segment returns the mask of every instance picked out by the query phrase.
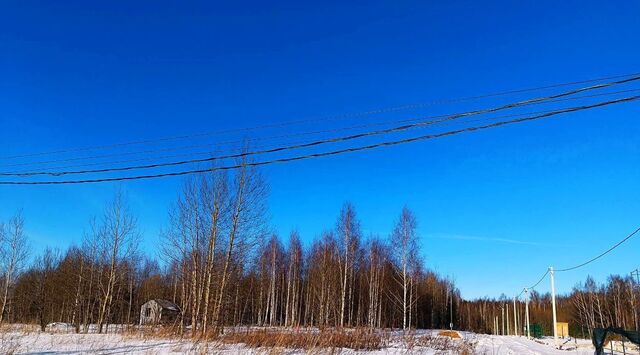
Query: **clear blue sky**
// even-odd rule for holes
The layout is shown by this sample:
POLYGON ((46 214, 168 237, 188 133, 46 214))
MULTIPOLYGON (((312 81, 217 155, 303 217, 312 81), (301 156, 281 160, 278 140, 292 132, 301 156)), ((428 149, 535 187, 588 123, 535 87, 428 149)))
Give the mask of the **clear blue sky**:
MULTIPOLYGON (((316 5, 297 2, 214 3, 152 2, 58 2, 6 1, 0 4, 0 152, 2 156, 251 126, 303 118, 352 113, 393 106, 639 71, 640 3, 632 1, 607 4, 598 1, 464 2, 323 2, 316 5)), ((378 150, 264 168, 271 187, 270 206, 271 223, 283 237, 296 227, 307 242, 332 225, 344 200, 354 202, 366 233, 387 235, 404 204, 416 212, 426 265, 456 279, 464 297, 509 295, 534 282, 548 265, 569 266, 599 253, 640 225, 640 126, 637 104, 629 104, 548 120, 378 150)), ((35 254, 47 245, 63 248, 79 239, 90 217, 98 213, 117 187, 116 183, 75 186, 0 187, 0 220, 8 218, 16 209, 23 209, 35 254)), ((182 179, 173 178, 123 183, 138 214, 146 252, 153 255, 160 229, 166 225, 167 206, 174 200, 182 179)), ((609 273, 627 273, 638 266, 639 237, 593 266, 558 276, 557 286, 564 293, 589 273, 601 280, 609 273)), ((454 105, 433 110, 458 111, 464 106, 454 105)))

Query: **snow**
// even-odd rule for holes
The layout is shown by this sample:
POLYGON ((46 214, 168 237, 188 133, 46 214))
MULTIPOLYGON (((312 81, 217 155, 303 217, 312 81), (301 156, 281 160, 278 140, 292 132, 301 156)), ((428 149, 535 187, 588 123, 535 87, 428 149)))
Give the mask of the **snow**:
MULTIPOLYGON (((40 332, 37 327, 25 326, 14 326, 0 330, 0 353, 29 354, 60 354, 71 355, 88 353, 111 354, 156 354, 203 353, 218 354, 264 353, 266 349, 250 349, 241 344, 224 344, 217 342, 195 342, 189 339, 165 338, 135 334, 119 334, 115 333, 103 334, 77 334, 65 331, 69 326, 63 323, 54 323, 46 327, 52 331, 40 332)), ((594 354, 594 349, 588 339, 571 340, 563 346, 566 350, 558 350, 553 347, 553 339, 529 340, 524 337, 483 335, 466 332, 460 332, 462 339, 450 339, 451 342, 473 341, 476 345, 475 353, 480 354, 500 355, 521 354, 579 355, 594 354)), ((379 350, 366 352, 343 349, 341 354, 369 354, 373 355, 384 354, 445 354, 454 352, 443 352, 432 348, 409 345, 410 337, 404 337, 401 332, 391 332, 387 346, 379 350)), ((422 337, 438 337, 438 331, 421 330, 410 335, 416 339, 422 337)), ((286 349, 283 354, 303 354, 304 350, 286 349)))
POLYGON ((537 354, 550 354, 548 355, 561 354, 585 354, 594 355, 594 349, 591 344, 590 340, 582 339, 578 341, 578 346, 568 344, 563 348, 566 350, 558 350, 553 347, 553 339, 534 340, 530 340, 525 337, 509 336, 483 336, 478 336, 478 345, 477 350, 479 353, 494 354, 537 354))
POLYGON ((12 331, 0 333, 0 353, 29 354, 55 354, 76 355, 89 353, 108 354, 169 354, 192 353, 241 353, 241 346, 234 345, 221 347, 216 344, 197 344, 191 341, 177 339, 130 336, 119 334, 83 334, 33 331, 33 332, 12 331))
POLYGON ((47 325, 45 329, 48 333, 49 332, 68 333, 74 331, 74 328, 75 329, 73 325, 68 323, 55 322, 47 325))

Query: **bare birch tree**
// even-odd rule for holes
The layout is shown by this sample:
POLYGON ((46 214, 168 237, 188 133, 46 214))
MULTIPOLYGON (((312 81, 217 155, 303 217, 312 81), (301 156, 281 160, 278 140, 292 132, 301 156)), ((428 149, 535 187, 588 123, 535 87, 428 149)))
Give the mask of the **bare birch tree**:
POLYGON ((299 235, 296 230, 290 234, 288 253, 287 289, 286 297, 285 326, 294 326, 298 325, 299 319, 299 309, 301 288, 302 256, 302 248, 299 235))
POLYGON ((267 186, 259 172, 253 167, 248 166, 245 158, 240 163, 241 167, 236 172, 230 188, 229 209, 229 225, 227 235, 227 242, 219 286, 217 293, 218 297, 214 310, 213 319, 217 333, 222 331, 222 325, 223 304, 226 293, 235 255, 239 258, 243 257, 250 248, 256 245, 258 239, 265 236, 264 218, 266 211, 267 186))
POLYGON ((397 300, 402 312, 402 325, 404 330, 411 326, 410 321, 410 317, 413 300, 412 286, 413 282, 413 272, 412 267, 415 263, 417 256, 417 237, 416 232, 417 226, 417 222, 412 212, 406 207, 404 207, 392 233, 391 238, 391 243, 398 270, 396 274, 396 282, 400 285, 402 294, 397 300))
POLYGON ((104 324, 108 321, 115 291, 121 276, 118 271, 121 262, 133 254, 137 245, 138 239, 136 218, 131 213, 127 205, 123 192, 119 190, 115 195, 114 199, 106 208, 102 217, 102 224, 94 236, 98 240, 99 250, 99 262, 102 266, 104 274, 99 283, 101 294, 99 311, 97 324, 99 334, 103 331, 104 324))
POLYGON ((24 218, 20 210, 12 217, 6 225, 0 224, 0 269, 3 278, 2 289, 2 302, 0 310, 0 326, 3 322, 5 313, 9 308, 11 287, 12 288, 18 275, 23 267, 28 255, 27 242, 27 238, 24 229, 24 218))
POLYGON ((355 253, 358 246, 360 235, 360 224, 357 218, 354 206, 347 201, 343 206, 336 225, 337 232, 340 238, 340 244, 342 256, 341 265, 341 276, 342 285, 340 299, 340 309, 338 326, 343 327, 345 324, 345 315, 349 310, 347 307, 348 297, 352 296, 352 276, 354 265, 355 253))

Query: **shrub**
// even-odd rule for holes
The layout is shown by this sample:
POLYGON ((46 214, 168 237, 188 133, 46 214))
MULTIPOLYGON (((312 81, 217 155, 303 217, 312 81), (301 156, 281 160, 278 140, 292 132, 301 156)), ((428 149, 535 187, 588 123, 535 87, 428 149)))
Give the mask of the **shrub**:
POLYGON ((410 335, 405 337, 405 342, 408 349, 412 349, 415 347, 423 347, 435 350, 439 352, 445 352, 463 355, 470 355, 475 353, 476 346, 476 342, 470 339, 461 338, 457 332, 443 331, 438 334, 438 336, 428 335, 418 336, 410 335), (454 335, 450 333, 456 333, 454 335))
POLYGON ((291 332, 279 330, 273 331, 263 329, 261 330, 249 330, 242 332, 236 332, 225 335, 221 337, 222 342, 227 343, 244 343, 247 347, 258 348, 266 347, 271 348, 290 348, 310 350, 313 349, 325 349, 348 348, 356 350, 376 350, 380 349, 383 342, 381 335, 360 329, 352 330, 326 330, 318 332, 312 332, 308 331, 300 332, 291 332))

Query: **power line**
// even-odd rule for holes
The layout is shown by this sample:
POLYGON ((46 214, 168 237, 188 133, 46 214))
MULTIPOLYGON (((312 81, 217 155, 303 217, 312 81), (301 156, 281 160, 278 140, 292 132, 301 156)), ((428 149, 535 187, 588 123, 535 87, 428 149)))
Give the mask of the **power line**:
MULTIPOLYGON (((396 124, 447 117, 457 114, 438 115, 416 118, 369 123, 345 127, 340 127, 332 129, 311 131, 292 134, 252 138, 244 140, 227 141, 197 145, 174 147, 130 152, 126 152, 71 158, 32 162, 3 165, 0 167, 13 167, 76 161, 88 160, 111 157, 135 155, 142 154, 183 150, 197 148, 210 147, 236 143, 246 143, 256 141, 295 137, 312 135, 324 133, 331 133, 396 123, 396 124)), ((157 159, 164 159, 206 154, 212 154, 210 150, 205 151, 195 152, 181 154, 177 154, 166 156, 141 158, 125 160, 100 162, 41 168, 40 171, 49 171, 57 169, 64 169, 135 162, 152 160, 157 159)), ((628 89, 611 92, 577 96, 550 100, 528 104, 530 105, 544 104, 583 99, 596 97, 607 96, 640 91, 640 89, 628 89)), ((0 175, 11 176, 7 174, 18 176, 18 173, 30 173, 31 170, 3 172, 0 175)), ((222 152, 222 150, 217 150, 216 153, 222 152)), ((236 150, 242 150, 242 148, 236 148, 236 150)), ((271 147, 278 146, 272 144, 271 147)), ((438 124, 437 121, 432 124, 438 124)))
MULTIPOLYGON (((236 154, 213 156, 200 159, 194 159, 182 161, 126 167, 97 169, 77 171, 49 171, 45 170, 37 171, 9 172, 0 172, 0 176, 36 176, 40 175, 59 176, 76 174, 97 173, 143 169, 182 165, 192 163, 198 163, 235 158, 251 155, 255 155, 271 153, 287 150, 298 149, 328 143, 335 143, 330 140, 350 140, 358 138, 368 133, 361 133, 361 134, 344 137, 339 137, 311 142, 303 141, 294 145, 290 146, 271 145, 274 149, 263 150, 251 152, 246 152, 241 148, 232 150, 242 152, 236 154)), ((509 118, 542 113, 553 112, 557 110, 545 110, 543 111, 538 111, 507 115, 491 117, 483 119, 466 121, 465 123, 470 123, 482 121, 509 118)), ((438 120, 423 122, 410 128, 414 128, 426 125, 446 124, 446 122, 438 120)), ((152 157, 144 160, 158 159, 152 157)), ((206 154, 211 154, 211 152, 203 152, 206 154)), ((412 119, 413 122, 419 119, 412 119)), ((443 117, 451 117, 449 116, 440 116, 443 117)))
POLYGON ((548 268, 547 270, 537 282, 533 285, 527 288, 529 289, 533 289, 541 283, 548 274, 549 272, 548 268))
POLYGON ((203 169, 148 175, 80 180, 46 181, 26 182, 28 181, 1 181, 0 185, 53 185, 94 183, 120 181, 136 180, 193 174, 209 172, 215 170, 230 170, 239 168, 260 166, 308 159, 366 150, 381 147, 390 146, 423 140, 443 137, 461 133, 493 128, 505 125, 530 121, 566 113, 584 110, 620 103, 634 101, 640 99, 640 96, 633 96, 610 101, 602 102, 596 104, 569 108, 534 116, 498 122, 481 126, 469 127, 446 132, 415 137, 400 140, 390 141, 374 144, 331 151, 277 159, 259 162, 253 162, 241 164, 203 169))
POLYGON ((540 278, 536 283, 531 286, 524 289, 515 297, 518 298, 525 292, 525 289, 531 290, 538 286, 545 278, 548 274, 549 272, 548 268, 547 270, 540 278))
POLYGON ((52 172, 46 171, 41 171, 17 173, 0 173, 0 176, 34 176, 41 175, 58 176, 79 174, 137 170, 171 166, 176 166, 194 163, 211 162, 211 161, 272 153, 318 146, 324 144, 342 142, 372 136, 381 135, 403 131, 417 127, 455 120, 459 118, 495 112, 542 102, 573 95, 578 93, 613 86, 633 81, 640 80, 640 76, 636 76, 631 78, 580 88, 557 94, 525 100, 492 108, 478 110, 445 116, 441 119, 430 121, 426 121, 373 131, 346 136, 320 140, 305 143, 260 150, 220 156, 213 156, 205 158, 163 163, 123 167, 73 171, 52 172))
POLYGON ((640 232, 640 228, 638 228, 630 234, 614 245, 613 246, 597 256, 585 262, 572 267, 561 269, 557 269, 554 271, 558 272, 562 272, 574 270, 580 268, 589 264, 608 254, 608 253, 612 251, 631 238, 635 235, 640 232))
MULTIPOLYGON (((170 155, 145 157, 141 158, 133 159, 112 161, 77 164, 72 165, 41 168, 41 171, 49 171, 57 169, 63 169, 103 165, 127 163, 145 161, 157 159, 165 159, 197 155, 217 153, 225 152, 225 150, 217 149, 214 151, 209 150, 170 155)), ((482 119, 470 120, 465 121, 465 123, 471 123, 504 118, 518 117, 526 115, 549 112, 554 110, 545 110, 543 111, 538 111, 490 117, 482 119)), ((30 173, 34 171, 30 170, 22 170, 20 171, 0 172, 0 176, 4 175, 8 176, 13 175, 19 175, 22 173, 30 173)), ((396 122, 413 122, 435 117, 445 117, 451 115, 442 115, 438 116, 433 116, 408 119, 396 122)), ((264 148, 269 147, 277 147, 280 145, 274 144, 259 146, 264 148)), ((229 151, 240 151, 245 150, 242 148, 237 148, 233 149, 229 149, 229 151)), ((636 89, 632 90, 625 90, 625 92, 632 91, 640 91, 640 89, 636 89)), ((382 123, 377 123, 377 125, 387 124, 392 122, 384 122, 382 123)), ((306 141, 301 141, 294 144, 301 144, 306 141)), ((208 144, 204 146, 212 146, 217 144, 208 144)), ((37 164, 35 163, 27 163, 22 165, 37 164)), ((440 125, 447 125, 443 121, 440 125)), ((601 96, 601 94, 591 96, 601 96)), ((164 150, 156 150, 160 152, 164 150)), ((439 123, 434 122, 434 125, 439 123)), ((569 99, 562 99, 563 101, 569 99)))
POLYGON ((354 117, 358 117, 376 114, 385 113, 440 104, 461 102, 528 92, 581 84, 590 83, 599 81, 616 79, 633 76, 637 76, 639 73, 631 73, 629 74, 617 75, 577 81, 552 84, 538 87, 518 89, 479 95, 446 100, 437 100, 429 102, 406 105, 380 109, 348 114, 329 116, 324 117, 290 121, 279 123, 216 131, 151 139, 133 141, 87 147, 65 149, 0 157, 4 160, 30 157, 96 150, 117 148, 127 146, 179 140, 207 136, 230 133, 244 132, 272 128, 278 128, 292 125, 354 117))
MULTIPOLYGON (((560 272, 571 271, 587 265, 597 260, 612 251, 635 235, 640 232, 640 227, 610 248, 604 252, 593 258, 585 262, 569 268, 561 269, 555 269, 554 272, 560 272)), ((544 278, 550 273, 549 269, 547 269, 540 279, 532 286, 531 286, 526 289, 533 289, 544 280, 544 278)), ((524 293, 524 289, 515 297, 518 298, 524 293)))
MULTIPOLYGON (((242 148, 236 148, 231 149, 231 148, 225 150, 221 149, 199 151, 177 154, 157 156, 146 156, 141 158, 110 161, 104 161, 89 163, 77 164, 62 166, 45 167, 40 169, 42 171, 49 171, 59 169, 68 169, 72 168, 96 166, 117 164, 130 163, 153 160, 164 159, 168 159, 207 154, 208 155, 222 153, 230 151, 242 151, 242 148)), ((5 174, 15 174, 31 172, 33 170, 21 170, 19 171, 1 172, 0 175, 5 174)), ((278 146, 277 144, 269 144, 262 147, 273 147, 278 146)), ((207 146, 212 146, 216 144, 206 145, 207 146)))

